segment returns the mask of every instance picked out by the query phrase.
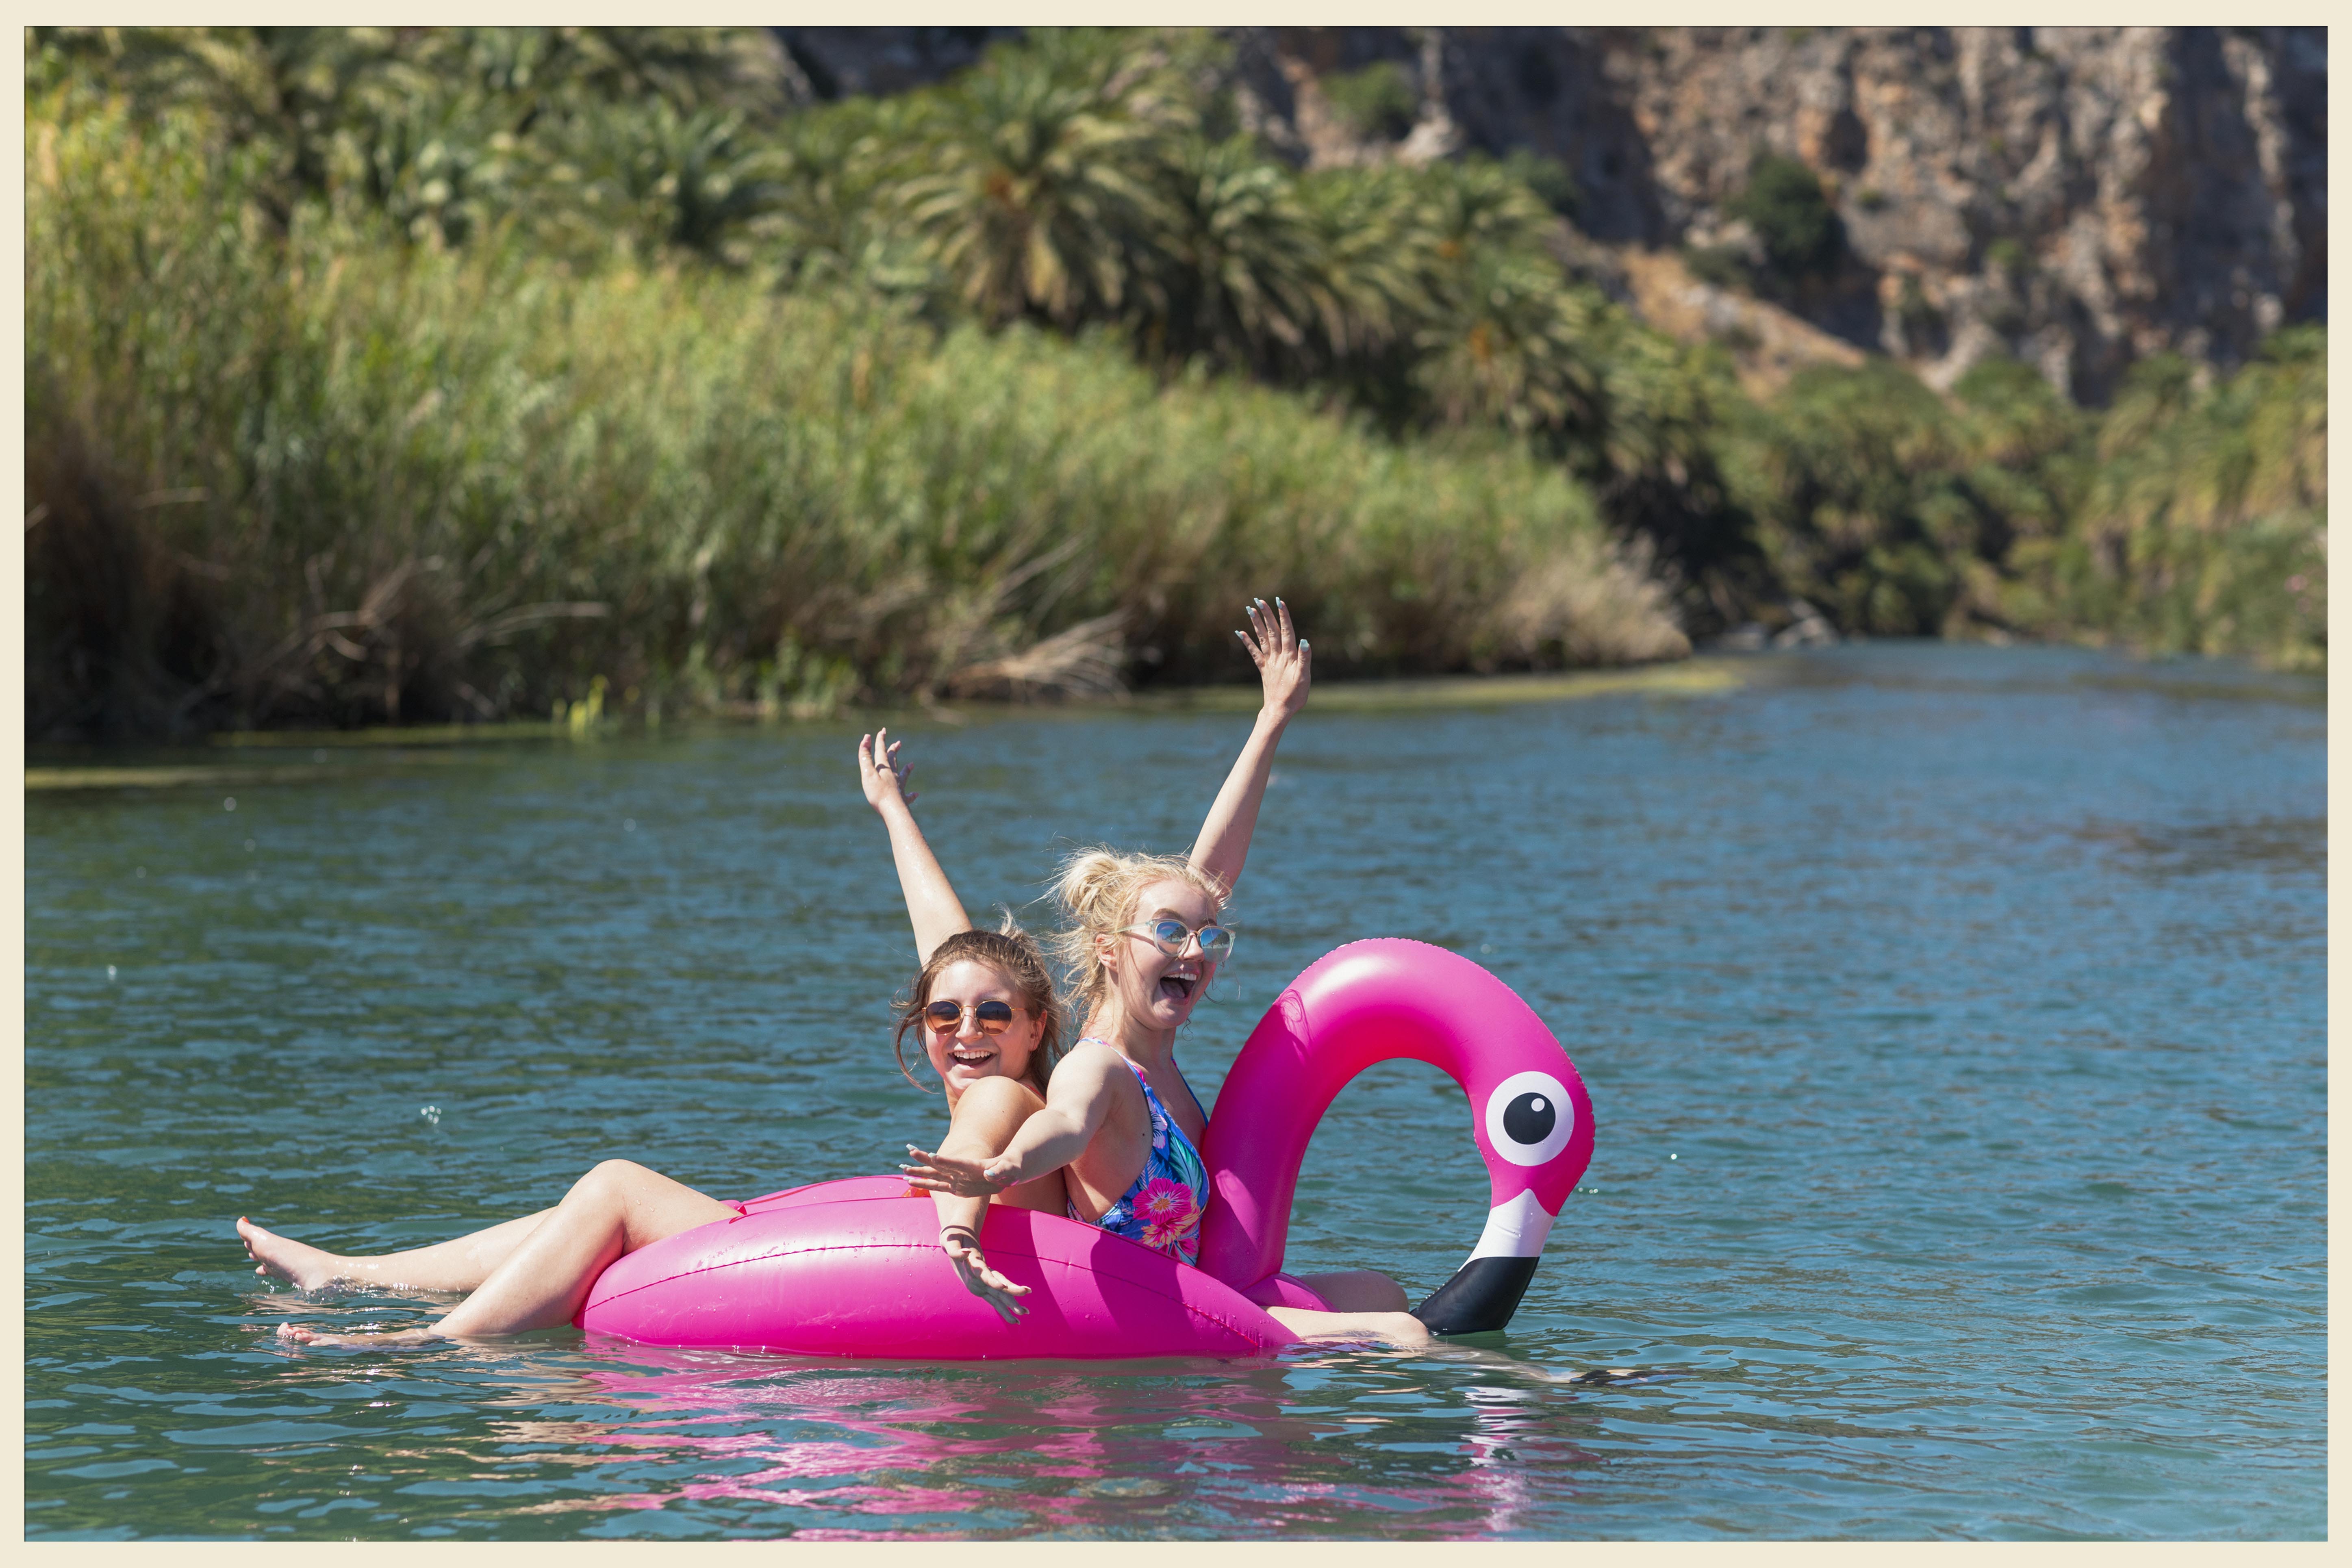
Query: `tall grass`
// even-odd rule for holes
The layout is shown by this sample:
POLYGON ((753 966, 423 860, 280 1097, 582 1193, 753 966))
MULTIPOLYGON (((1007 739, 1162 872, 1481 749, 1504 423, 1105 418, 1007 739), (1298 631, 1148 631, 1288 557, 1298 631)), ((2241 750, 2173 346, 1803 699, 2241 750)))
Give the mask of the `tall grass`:
POLYGON ((1499 437, 1456 435, 1446 447, 1387 441, 1281 395, 1224 379, 1155 379, 1116 341, 931 325, 860 295, 777 296, 751 279, 695 266, 575 272, 494 228, 458 251, 393 243, 360 220, 299 207, 282 234, 247 201, 257 167, 184 118, 137 124, 110 110, 31 124, 26 155, 30 724, 35 734, 173 731, 210 726, 536 714, 598 689, 623 708, 822 707, 850 698, 1110 689, 1129 673, 1187 679, 1232 673, 1231 626, 1248 593, 1280 591, 1305 617, 1328 669, 1457 669, 1652 658, 1685 651, 1658 587, 1608 539, 1583 489, 1499 437))

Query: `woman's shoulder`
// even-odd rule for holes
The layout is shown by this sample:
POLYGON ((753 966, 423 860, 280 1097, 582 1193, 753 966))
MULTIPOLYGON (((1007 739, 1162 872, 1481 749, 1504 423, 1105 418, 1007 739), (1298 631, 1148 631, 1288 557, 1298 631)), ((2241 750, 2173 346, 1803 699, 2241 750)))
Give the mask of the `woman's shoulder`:
POLYGON ((1075 1063, 1085 1063, 1098 1070, 1116 1066, 1124 1068, 1127 1058, 1107 1041, 1097 1037, 1081 1037, 1064 1051, 1056 1068, 1057 1072, 1075 1063))
POLYGON ((1055 1082, 1059 1083, 1066 1074, 1075 1081, 1108 1083, 1134 1082, 1136 1076, 1129 1059, 1105 1040, 1087 1036, 1073 1044, 1055 1067, 1055 1082))
POLYGON ((1032 1083, 1021 1079, 999 1076, 977 1080, 965 1089, 956 1109, 961 1113, 968 1106, 972 1112, 989 1106, 1003 1104, 1025 1111, 1042 1108, 1047 1100, 1032 1083))

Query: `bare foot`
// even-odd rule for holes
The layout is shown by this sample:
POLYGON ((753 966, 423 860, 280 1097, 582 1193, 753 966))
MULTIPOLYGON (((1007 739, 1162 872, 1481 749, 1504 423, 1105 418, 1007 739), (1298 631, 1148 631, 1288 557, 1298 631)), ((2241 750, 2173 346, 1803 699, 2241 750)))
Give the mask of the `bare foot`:
POLYGON ((236 1227, 250 1258, 257 1261, 256 1274, 289 1282, 299 1290, 313 1290, 350 1276, 339 1268, 344 1259, 271 1232, 240 1215, 236 1227))
POLYGON ((367 1333, 336 1333, 320 1331, 300 1325, 287 1323, 278 1326, 277 1336, 280 1342, 290 1344, 345 1346, 358 1348, 392 1348, 424 1344, 443 1337, 436 1330, 429 1328, 367 1333))

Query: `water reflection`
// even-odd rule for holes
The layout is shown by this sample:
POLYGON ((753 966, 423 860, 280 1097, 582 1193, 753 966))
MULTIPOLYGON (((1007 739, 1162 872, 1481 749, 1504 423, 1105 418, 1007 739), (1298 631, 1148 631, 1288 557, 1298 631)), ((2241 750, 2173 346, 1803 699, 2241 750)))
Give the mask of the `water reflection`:
POLYGON ((2137 873, 2154 876, 2196 876, 2263 865, 2281 870, 2325 873, 2327 829, 2324 816, 2195 825, 2163 829, 2095 818, 2074 831, 2079 840, 2119 851, 2125 865, 2137 873))
MULTIPOLYGON (((572 1534, 787 1534, 812 1540, 961 1536, 1370 1533, 1442 1539, 1526 1534, 1576 1492, 1562 1478, 1601 1461, 1576 1435, 1592 1418, 1544 1371, 1471 1350, 1431 1362, 1356 1348, 1298 1352, 1271 1363, 1008 1363, 951 1368, 816 1363, 591 1342, 592 1362, 566 1369, 563 1355, 518 1356, 514 1348, 450 1347, 431 1355, 436 1373, 465 1385, 487 1418, 463 1455, 490 1511, 515 1519, 572 1520, 572 1534)), ((457 1455, 387 1446, 381 1458, 446 1476, 457 1455)), ((292 1356, 294 1382, 344 1381, 351 1368, 292 1356)))

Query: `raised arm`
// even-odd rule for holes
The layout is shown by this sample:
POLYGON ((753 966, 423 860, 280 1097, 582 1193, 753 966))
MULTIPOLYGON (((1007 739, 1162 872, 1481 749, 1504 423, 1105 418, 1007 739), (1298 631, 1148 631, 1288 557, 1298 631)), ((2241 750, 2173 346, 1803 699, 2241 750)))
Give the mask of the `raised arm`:
POLYGON ((1278 742, 1287 723, 1307 703, 1311 676, 1311 649, 1295 632, 1286 605, 1277 597, 1270 607, 1261 598, 1246 607, 1253 632, 1236 632, 1261 673, 1265 698, 1252 731, 1213 803, 1189 858, 1193 865, 1217 880, 1230 896, 1243 868, 1278 742))
POLYGON ((899 768, 897 757, 900 743, 888 742, 886 729, 862 738, 856 753, 864 795, 880 815, 888 832, 894 859, 917 942, 919 961, 927 963, 933 951, 949 936, 972 928, 962 906, 911 815, 910 803, 916 797, 905 790, 912 767, 899 768))

